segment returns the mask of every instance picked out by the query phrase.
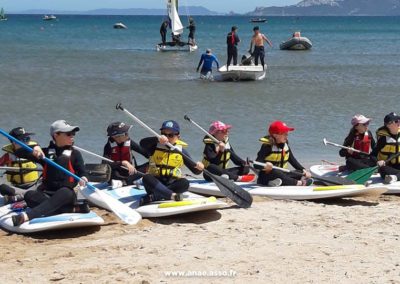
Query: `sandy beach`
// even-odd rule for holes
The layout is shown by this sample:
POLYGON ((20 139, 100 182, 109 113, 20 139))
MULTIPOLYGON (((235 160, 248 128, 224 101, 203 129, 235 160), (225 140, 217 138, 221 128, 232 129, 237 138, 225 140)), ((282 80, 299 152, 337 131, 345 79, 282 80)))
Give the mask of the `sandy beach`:
POLYGON ((102 227, 49 232, 27 236, 0 232, 0 283, 188 283, 267 283, 400 283, 399 256, 400 219, 397 213, 400 200, 399 196, 373 196, 365 198, 346 199, 322 202, 276 201, 257 197, 251 209, 239 209, 231 203, 221 210, 195 213, 171 218, 145 219, 135 226, 123 225, 112 213, 98 209, 94 210, 107 221, 102 227))

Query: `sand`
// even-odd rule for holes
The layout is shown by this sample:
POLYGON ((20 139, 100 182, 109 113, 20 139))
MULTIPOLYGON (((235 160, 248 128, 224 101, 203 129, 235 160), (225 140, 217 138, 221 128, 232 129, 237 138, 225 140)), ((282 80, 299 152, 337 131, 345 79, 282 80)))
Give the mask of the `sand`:
POLYGON ((400 283, 400 222, 399 211, 400 197, 394 196, 347 199, 324 202, 277 201, 257 198, 250 209, 240 209, 230 203, 223 209, 184 215, 171 218, 145 219, 135 226, 123 225, 112 213, 98 209, 94 210, 105 219, 106 223, 100 227, 49 232, 27 236, 0 231, 0 283, 247 283, 400 283), (180 273, 186 276, 169 276, 168 273, 180 273))

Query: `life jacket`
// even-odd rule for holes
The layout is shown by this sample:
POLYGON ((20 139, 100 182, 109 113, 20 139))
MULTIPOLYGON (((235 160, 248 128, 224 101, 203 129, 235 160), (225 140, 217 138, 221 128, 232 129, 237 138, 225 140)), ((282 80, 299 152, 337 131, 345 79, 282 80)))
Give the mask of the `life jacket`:
MULTIPOLYGON (((352 147, 355 149, 369 154, 371 150, 371 138, 369 135, 368 131, 366 131, 362 137, 361 139, 361 135, 356 135, 353 142, 352 147)), ((356 154, 357 154, 358 157, 358 153, 353 153, 356 154)))
POLYGON ((153 154, 149 159, 149 173, 153 175, 158 177, 179 178, 182 176, 181 168, 184 164, 183 157, 181 153, 183 147, 187 147, 186 143, 180 140, 178 140, 174 146, 181 151, 172 151, 168 146, 158 143, 155 150, 153 154))
POLYGON ((119 146, 114 140, 113 142, 109 141, 109 142, 111 149, 111 157, 110 155, 111 160, 115 161, 116 162, 121 162, 125 160, 131 163, 132 162, 131 145, 131 140, 128 140, 124 142, 122 146, 119 146))
POLYGON ((235 36, 235 32, 229 32, 227 36, 227 44, 230 46, 235 46, 236 44, 235 36))
MULTIPOLYGON (((76 186, 77 182, 72 176, 68 176, 57 168, 51 166, 49 167, 47 163, 43 167, 43 171, 42 175, 44 184, 51 187, 59 187, 66 186, 72 188, 76 186)), ((72 149, 64 149, 61 155, 57 156, 55 146, 52 142, 47 150, 46 157, 72 173, 75 174, 75 171, 72 165, 71 156, 74 150, 72 149)))
POLYGON ((278 146, 273 143, 272 144, 271 137, 269 136, 265 136, 258 140, 264 144, 271 146, 271 153, 267 156, 264 159, 265 162, 269 162, 276 166, 283 168, 288 168, 288 162, 290 153, 289 152, 290 149, 287 143, 285 143, 283 148, 278 147, 278 146))
MULTIPOLYGON (((35 183, 40 177, 38 171, 26 171, 20 170, 22 171, 6 171, 6 175, 7 181, 15 186, 25 188, 29 187, 35 183)), ((8 144, 1 149, 7 152, 8 158, 7 166, 14 167, 30 169, 37 169, 37 165, 33 162, 29 160, 17 157, 14 153, 14 148, 12 144, 8 144)), ((34 146, 39 145, 34 141, 30 141, 26 144, 29 146, 34 146)))
MULTIPOLYGON (((223 152, 217 165, 222 168, 227 170, 231 155, 231 154, 229 150, 231 147, 229 142, 228 139, 225 143, 225 151, 223 152)), ((208 167, 212 162, 207 159, 206 155, 203 154, 203 158, 202 162, 204 165, 204 167, 208 167)), ((203 143, 207 144, 211 144, 215 145, 215 148, 217 146, 212 139, 211 139, 207 137, 203 139, 203 143)))
MULTIPOLYGON (((386 160, 391 156, 399 152, 400 152, 400 129, 397 138, 393 138, 390 134, 388 130, 386 128, 382 128, 377 131, 377 137, 382 137, 384 136, 386 140, 385 146, 378 152, 377 159, 380 160, 386 160)), ((400 164, 400 157, 397 158, 392 160, 387 163, 389 164, 400 164)))

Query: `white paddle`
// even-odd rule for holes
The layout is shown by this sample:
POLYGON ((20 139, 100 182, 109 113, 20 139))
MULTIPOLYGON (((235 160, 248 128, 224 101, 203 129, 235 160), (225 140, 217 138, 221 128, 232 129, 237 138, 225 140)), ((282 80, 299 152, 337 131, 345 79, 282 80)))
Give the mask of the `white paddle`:
POLYGON ((362 154, 369 155, 369 153, 364 152, 351 147, 344 146, 339 144, 328 141, 326 138, 323 138, 323 141, 324 145, 329 145, 334 146, 336 147, 345 149, 350 150, 354 152, 360 153, 362 154))

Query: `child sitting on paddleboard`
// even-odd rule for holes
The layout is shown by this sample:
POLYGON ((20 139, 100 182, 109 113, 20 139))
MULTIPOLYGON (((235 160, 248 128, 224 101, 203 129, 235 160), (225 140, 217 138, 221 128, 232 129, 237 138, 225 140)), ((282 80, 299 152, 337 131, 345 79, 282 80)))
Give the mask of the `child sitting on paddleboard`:
POLYGON ((189 157, 188 152, 183 148, 188 145, 180 139, 180 126, 175 120, 166 120, 162 125, 160 129, 161 133, 161 137, 149 137, 141 140, 140 144, 149 156, 149 171, 143 178, 143 184, 148 195, 141 200, 141 204, 145 204, 154 201, 164 199, 177 201, 182 200, 182 194, 188 190, 189 186, 189 181, 183 177, 181 168, 185 165, 195 174, 199 174, 204 170, 204 165, 200 162, 195 163, 189 159, 185 157, 182 153, 189 157), (167 143, 172 144, 176 149, 174 150, 168 147, 167 143))
MULTIPOLYGON (((259 172, 257 183, 262 185, 275 186, 285 185, 296 186, 304 186, 313 184, 313 180, 310 172, 306 171, 304 167, 296 160, 288 144, 288 132, 295 129, 287 126, 283 121, 275 121, 269 125, 269 134, 259 140, 263 143, 258 153, 256 161, 266 163, 265 167, 259 172), (289 173, 281 171, 277 169, 273 169, 274 166, 286 169, 288 168, 288 164, 292 165, 299 173, 289 173)), ((256 168, 260 168, 259 166, 255 166, 256 168)))
POLYGON ((128 125, 122 122, 112 122, 107 129, 108 140, 104 147, 103 156, 114 161, 114 163, 110 163, 105 161, 102 163, 109 163, 112 169, 111 179, 114 187, 133 184, 135 180, 139 179, 143 175, 139 174, 136 174, 136 171, 142 172, 146 172, 148 167, 148 163, 138 166, 132 151, 136 152, 149 159, 149 157, 144 149, 137 143, 130 139, 128 132, 133 125, 128 125))
POLYGON ((370 119, 360 114, 358 114, 353 117, 351 121, 352 127, 348 135, 344 141, 343 146, 350 147, 363 152, 363 153, 356 152, 352 150, 342 149, 339 151, 339 155, 346 158, 346 168, 351 171, 375 166, 377 161, 375 157, 369 155, 375 146, 375 141, 371 132, 368 128, 370 119))
MULTIPOLYGON (((253 181, 255 177, 254 175, 248 175, 249 171, 249 168, 246 161, 237 156, 230 144, 229 139, 229 129, 232 127, 220 121, 214 121, 210 126, 209 133, 215 137, 220 142, 217 145, 211 137, 205 136, 203 140, 205 147, 203 153, 203 159, 202 161, 207 170, 216 175, 220 176, 225 175, 230 179, 235 181, 248 182, 253 181), (230 159, 237 167, 228 168, 228 166, 230 159)), ((205 173, 202 174, 207 181, 211 181, 211 178, 205 173)))
POLYGON ((40 217, 64 213, 88 213, 90 210, 87 203, 79 204, 76 203, 77 197, 74 189, 78 183, 75 179, 51 165, 47 165, 42 158, 46 157, 81 178, 80 185, 84 186, 86 182, 84 161, 80 152, 73 148, 75 134, 79 131, 79 127, 70 125, 65 120, 57 120, 50 126, 50 132, 52 140, 47 148, 41 149, 40 146, 33 146, 33 153, 26 153, 26 158, 33 159, 42 165, 43 169, 43 179, 37 190, 27 191, 24 197, 26 203, 30 210, 11 217, 14 226, 18 226, 29 220, 40 217))
POLYGON ((398 153, 400 148, 400 116, 393 112, 391 112, 384 117, 384 126, 380 127, 377 131, 377 141, 376 146, 372 151, 371 155, 376 156, 378 160, 379 172, 385 183, 389 184, 400 180, 400 157, 395 158, 390 161, 386 162, 384 161, 392 156, 398 153))

